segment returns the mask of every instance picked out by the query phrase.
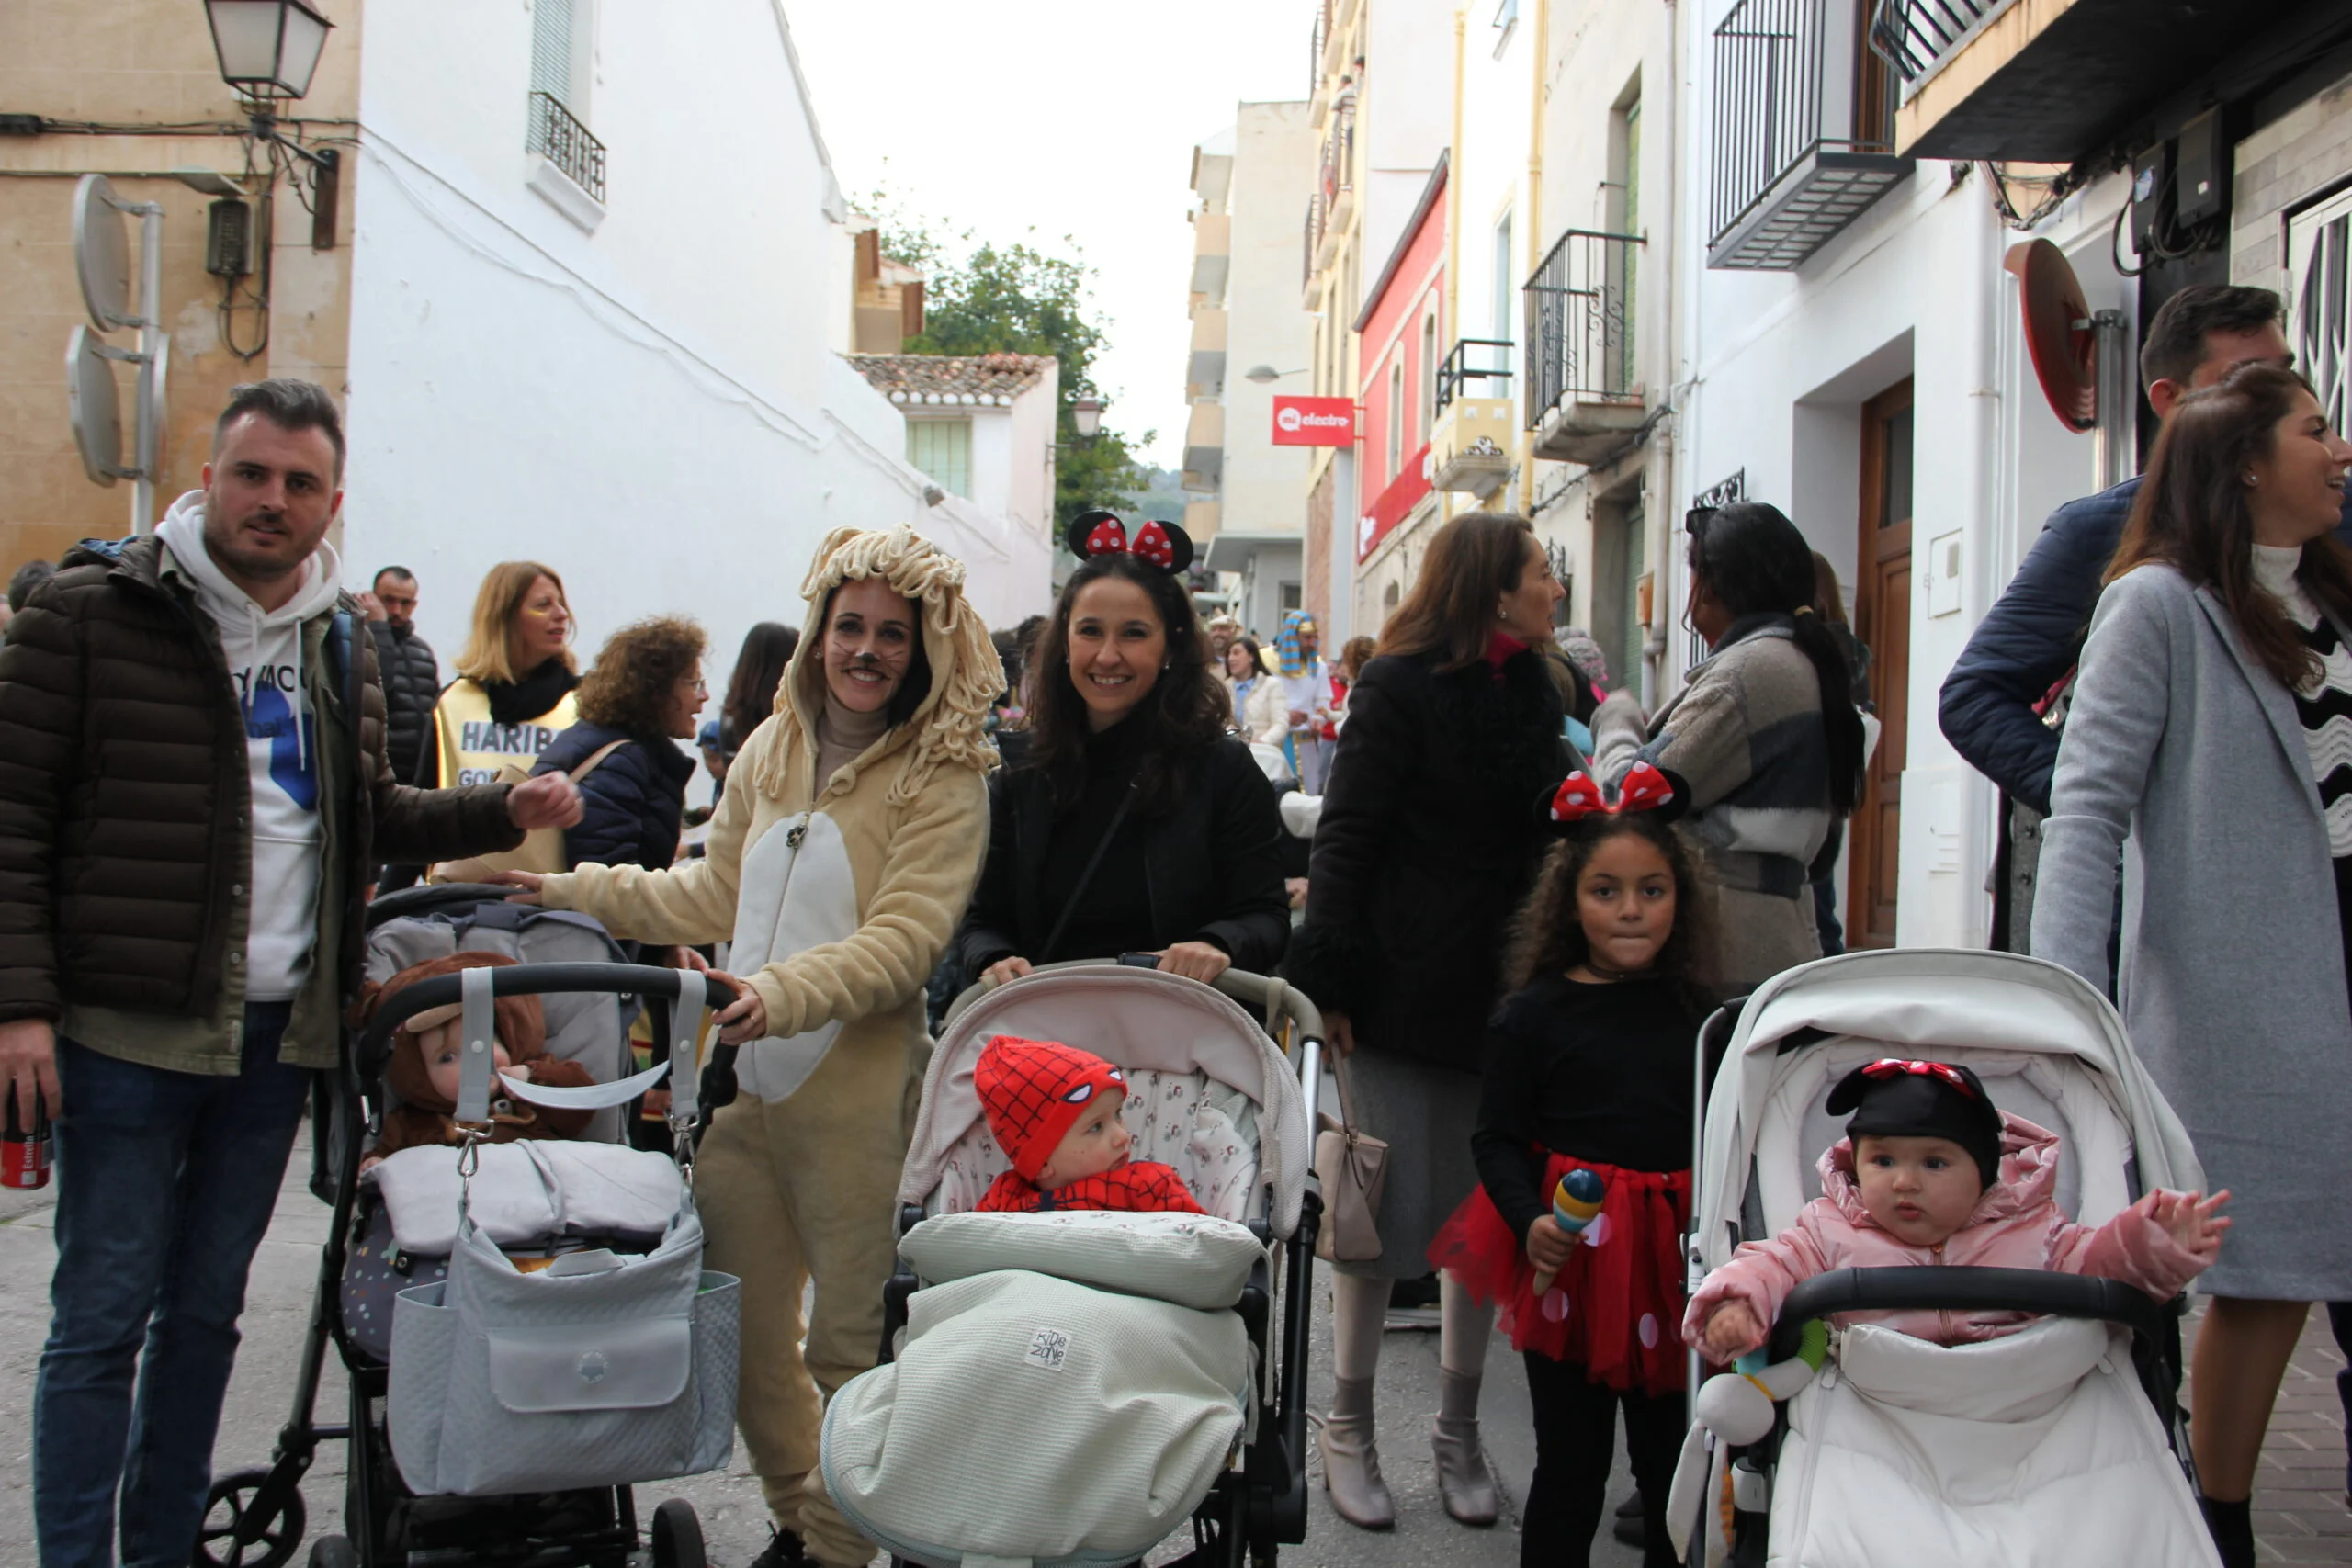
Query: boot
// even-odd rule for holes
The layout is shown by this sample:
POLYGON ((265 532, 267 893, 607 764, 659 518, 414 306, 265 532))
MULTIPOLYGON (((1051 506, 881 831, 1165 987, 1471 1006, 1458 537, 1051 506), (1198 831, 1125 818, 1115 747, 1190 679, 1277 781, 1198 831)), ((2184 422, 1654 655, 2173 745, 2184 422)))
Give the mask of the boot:
POLYGON ((1440 1491, 1447 1513, 1459 1523, 1482 1527, 1494 1525, 1499 1514, 1498 1488, 1482 1452, 1476 1410, 1482 1378, 1461 1374, 1441 1366, 1441 1411, 1433 1427, 1432 1447, 1440 1491))
POLYGON ((1333 1406, 1322 1427, 1319 1441, 1324 1462, 1324 1481, 1335 1512, 1351 1523, 1366 1529, 1389 1529, 1396 1524, 1394 1505, 1380 1471, 1374 1429, 1374 1379, 1336 1379, 1333 1406))

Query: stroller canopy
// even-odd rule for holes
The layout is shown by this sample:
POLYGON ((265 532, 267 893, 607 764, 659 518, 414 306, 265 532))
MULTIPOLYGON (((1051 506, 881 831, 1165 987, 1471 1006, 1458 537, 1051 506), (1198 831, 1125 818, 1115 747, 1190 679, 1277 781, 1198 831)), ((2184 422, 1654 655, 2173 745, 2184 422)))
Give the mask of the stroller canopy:
POLYGON ((1799 966, 1774 977, 1749 998, 1739 1017, 1706 1107, 1693 1216, 1701 1265, 1710 1269, 1727 1260, 1738 1242, 1744 1213, 1751 1235, 1784 1227, 1811 1195, 1814 1162, 1842 1132, 1822 1105, 1836 1079, 1862 1061, 1887 1055, 1962 1061, 1984 1077, 1996 1103, 2059 1133, 2065 1143, 2060 1201, 2085 1223, 2096 1223, 2131 1201, 2125 1173, 2136 1168, 2138 1188, 2201 1189, 2204 1178, 2188 1134, 2132 1051, 2120 1016, 2107 999, 2073 972, 2024 955, 1978 950, 1900 949, 1854 953, 1799 966))
POLYGON ((974 1082, 974 1066, 989 1040, 1000 1034, 1058 1041, 1095 1054, 1133 1074, 1194 1075, 1238 1092, 1256 1107, 1257 1184, 1266 1197, 1268 1220, 1276 1238, 1291 1235, 1298 1222, 1309 1154, 1305 1106, 1295 1072, 1259 1023, 1231 998, 1195 981, 1153 970, 1102 963, 1046 970, 998 987, 954 1014, 932 1058, 899 1192, 900 1202, 924 1204, 940 1186, 954 1151, 986 1121, 974 1082))

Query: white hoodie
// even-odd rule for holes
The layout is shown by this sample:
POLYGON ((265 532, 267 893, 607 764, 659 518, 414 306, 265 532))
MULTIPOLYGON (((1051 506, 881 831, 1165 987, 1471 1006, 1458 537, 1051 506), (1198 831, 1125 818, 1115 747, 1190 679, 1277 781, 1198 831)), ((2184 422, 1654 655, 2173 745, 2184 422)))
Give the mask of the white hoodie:
POLYGON ((246 727, 251 788, 251 909, 244 958, 244 996, 254 1001, 292 999, 300 991, 315 945, 321 871, 320 764, 316 722, 303 678, 302 623, 334 607, 340 580, 340 561, 325 541, 302 567, 300 587, 281 607, 266 611, 222 574, 204 545, 204 492, 189 491, 174 502, 156 533, 174 560, 197 586, 198 602, 216 625, 246 727))

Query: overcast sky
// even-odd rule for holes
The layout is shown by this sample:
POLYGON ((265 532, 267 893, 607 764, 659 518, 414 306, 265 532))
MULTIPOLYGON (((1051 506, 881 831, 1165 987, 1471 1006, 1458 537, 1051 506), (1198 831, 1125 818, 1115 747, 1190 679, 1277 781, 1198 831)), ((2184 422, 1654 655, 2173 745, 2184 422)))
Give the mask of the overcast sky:
POLYGON ((1133 436, 1158 430, 1147 457, 1166 468, 1179 465, 1184 420, 1191 148, 1232 122, 1237 102, 1306 97, 1311 0, 786 0, 786 8, 840 183, 854 203, 880 185, 899 197, 908 217, 987 238, 1058 247, 1070 235, 1097 272, 1095 304, 1110 329, 1095 374, 1112 404, 1107 422, 1133 436))

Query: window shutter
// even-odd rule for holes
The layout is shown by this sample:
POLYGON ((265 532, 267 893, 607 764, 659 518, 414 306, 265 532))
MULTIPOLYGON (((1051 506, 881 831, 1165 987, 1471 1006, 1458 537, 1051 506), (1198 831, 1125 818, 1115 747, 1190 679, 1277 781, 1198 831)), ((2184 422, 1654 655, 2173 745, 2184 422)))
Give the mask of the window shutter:
POLYGON ((569 107, 574 107, 574 39, 577 0, 534 0, 531 59, 531 86, 534 91, 546 92, 569 107))
POLYGON ((971 491, 971 421, 963 419, 923 419, 908 421, 908 460, 949 493, 969 499, 971 491))

